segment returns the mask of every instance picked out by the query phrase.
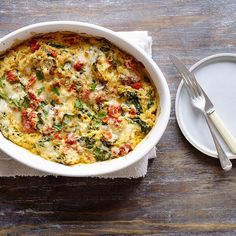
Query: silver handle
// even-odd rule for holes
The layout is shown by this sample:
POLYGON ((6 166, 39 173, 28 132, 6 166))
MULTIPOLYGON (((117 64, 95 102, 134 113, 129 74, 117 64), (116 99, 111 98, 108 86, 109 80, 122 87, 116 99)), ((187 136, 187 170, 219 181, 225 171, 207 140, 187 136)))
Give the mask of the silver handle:
POLYGON ((218 140, 217 135, 216 137, 215 133, 212 123, 211 125, 211 121, 206 113, 203 113, 205 118, 210 131, 213 138, 214 143, 218 154, 218 157, 220 161, 221 166, 224 171, 228 171, 232 168, 232 164, 222 147, 219 141, 218 140))

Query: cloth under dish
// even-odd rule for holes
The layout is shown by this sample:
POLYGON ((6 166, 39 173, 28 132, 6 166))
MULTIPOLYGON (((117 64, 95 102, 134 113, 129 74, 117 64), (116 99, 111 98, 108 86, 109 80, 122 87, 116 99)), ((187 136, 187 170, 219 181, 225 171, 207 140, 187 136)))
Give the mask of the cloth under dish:
MULTIPOLYGON (((0 150, 0 177, 5 177, 28 176, 40 176, 40 177, 49 175, 49 174, 42 172, 26 166, 16 161, 0 150)), ((111 173, 106 175, 98 176, 98 178, 135 178, 144 177, 147 172, 148 163, 148 159, 155 158, 156 156, 156 148, 154 147, 146 156, 136 163, 129 167, 119 171, 111 173)), ((147 31, 132 31, 128 32, 117 32, 118 35, 124 38, 133 44, 137 45, 145 51, 148 55, 152 56, 152 38, 149 36, 147 31)))

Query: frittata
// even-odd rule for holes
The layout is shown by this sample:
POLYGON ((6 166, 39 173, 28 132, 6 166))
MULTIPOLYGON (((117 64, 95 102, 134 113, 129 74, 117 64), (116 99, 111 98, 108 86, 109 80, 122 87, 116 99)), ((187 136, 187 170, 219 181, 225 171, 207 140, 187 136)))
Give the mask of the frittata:
POLYGON ((154 125, 160 109, 159 104, 159 98, 142 63, 118 48, 105 39, 69 32, 56 32, 36 36, 12 48, 6 52, 0 58, 0 130, 5 137, 16 144, 48 160, 67 165, 86 163, 109 160, 123 156, 130 152, 147 134, 154 125))

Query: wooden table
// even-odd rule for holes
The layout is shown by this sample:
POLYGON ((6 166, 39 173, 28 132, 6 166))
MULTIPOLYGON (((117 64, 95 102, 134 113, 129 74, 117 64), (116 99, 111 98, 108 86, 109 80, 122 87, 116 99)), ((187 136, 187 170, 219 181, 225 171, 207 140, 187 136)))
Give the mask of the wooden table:
POLYGON ((0 37, 20 27, 37 22, 49 20, 67 20, 86 21, 107 27, 117 31, 126 30, 148 30, 153 39, 153 57, 164 73, 168 82, 172 98, 172 111, 168 127, 163 137, 157 147, 158 158, 150 162, 148 174, 145 178, 130 180, 126 179, 102 180, 92 178, 34 177, 0 178, 0 235, 36 235, 109 234, 155 234, 186 235, 190 234, 200 235, 205 234, 232 235, 236 234, 236 176, 235 167, 230 173, 224 173, 220 168, 218 161, 201 154, 188 143, 180 132, 176 121, 174 109, 174 101, 179 79, 173 66, 168 59, 167 51, 175 54, 188 65, 192 64, 202 58, 215 53, 226 52, 236 52, 236 0, 223 0, 219 1, 205 0, 187 0, 133 1, 129 0, 75 1, 48 1, 0 0, 0 37))

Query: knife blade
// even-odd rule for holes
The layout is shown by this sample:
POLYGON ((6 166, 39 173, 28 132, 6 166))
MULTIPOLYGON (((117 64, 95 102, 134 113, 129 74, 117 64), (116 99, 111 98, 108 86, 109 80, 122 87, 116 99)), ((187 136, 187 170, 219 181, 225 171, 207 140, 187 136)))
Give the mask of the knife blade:
POLYGON ((205 111, 208 116, 221 136, 224 141, 233 153, 236 154, 236 141, 234 137, 231 133, 227 128, 220 117, 216 112, 213 103, 200 85, 196 79, 194 73, 188 70, 186 66, 176 57, 172 55, 168 55, 173 63, 177 69, 179 73, 183 76, 187 76, 196 83, 197 83, 201 90, 202 90, 204 98, 205 98, 205 111))

